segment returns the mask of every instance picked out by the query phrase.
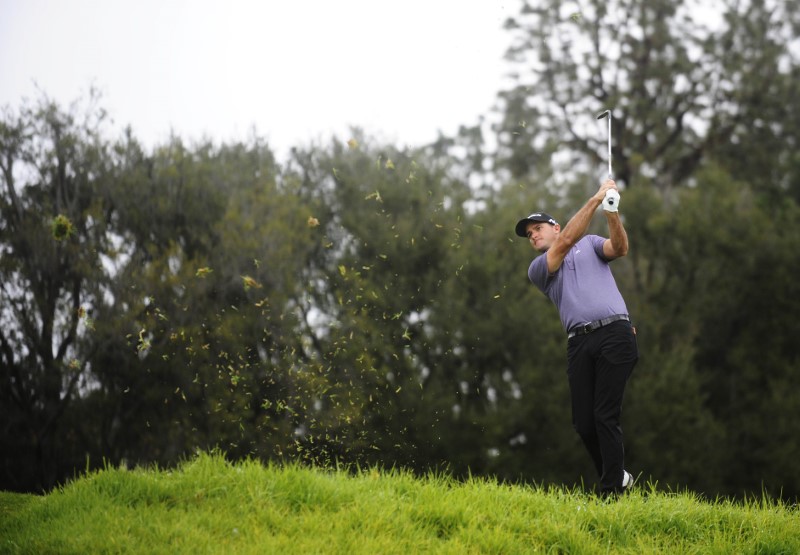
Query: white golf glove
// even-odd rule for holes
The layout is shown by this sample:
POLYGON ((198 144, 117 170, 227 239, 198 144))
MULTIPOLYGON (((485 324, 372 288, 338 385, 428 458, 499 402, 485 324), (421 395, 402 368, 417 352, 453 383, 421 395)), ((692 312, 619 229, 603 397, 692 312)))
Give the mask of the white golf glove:
POLYGON ((608 212, 617 212, 619 204, 620 196, 618 192, 613 189, 609 189, 606 193, 604 199, 602 203, 603 209, 608 212))

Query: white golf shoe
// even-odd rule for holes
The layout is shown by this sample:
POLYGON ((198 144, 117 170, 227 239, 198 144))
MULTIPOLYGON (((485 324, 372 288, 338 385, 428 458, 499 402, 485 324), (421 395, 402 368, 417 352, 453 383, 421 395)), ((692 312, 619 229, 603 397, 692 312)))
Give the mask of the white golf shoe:
POLYGON ((622 490, 625 491, 632 487, 634 483, 634 477, 628 472, 624 469, 623 474, 622 490))

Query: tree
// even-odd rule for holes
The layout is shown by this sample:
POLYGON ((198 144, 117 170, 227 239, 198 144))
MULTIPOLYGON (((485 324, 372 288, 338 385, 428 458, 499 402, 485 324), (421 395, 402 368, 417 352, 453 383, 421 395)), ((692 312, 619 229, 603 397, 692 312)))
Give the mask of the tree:
MULTIPOLYGON (((792 100, 797 84, 796 54, 790 47, 800 18, 789 2, 717 2, 714 8, 717 18, 694 10, 688 2, 621 0, 610 2, 591 1, 570 6, 545 0, 524 3, 519 16, 508 20, 507 28, 516 36, 507 56, 518 69, 515 88, 501 93, 498 164, 520 178, 526 168, 513 160, 530 160, 550 141, 561 145, 562 170, 579 168, 585 173, 599 173, 598 168, 603 160, 603 134, 592 117, 606 108, 613 109, 613 170, 620 184, 650 184, 662 188, 685 184, 705 161, 724 155, 729 161, 748 159, 748 171, 741 166, 735 175, 751 175, 752 167, 788 167, 797 137, 797 119, 792 100), (764 160, 765 165, 750 163, 754 158, 764 160)), ((785 175, 772 170, 768 184, 763 173, 757 176, 764 187, 786 186, 785 175)))
POLYGON ((352 461, 367 462, 379 460, 422 470, 441 461, 441 451, 431 437, 438 433, 426 427, 440 419, 442 401, 427 394, 427 385, 440 370, 427 365, 426 350, 436 348, 428 342, 429 315, 436 305, 444 263, 459 236, 460 218, 466 189, 460 182, 450 179, 420 151, 404 151, 372 144, 358 132, 348 146, 334 140, 330 153, 296 151, 294 161, 302 175, 305 196, 316 198, 327 210, 321 214, 320 238, 327 246, 310 268, 304 314, 317 314, 317 326, 309 325, 307 332, 311 334, 309 358, 324 366, 332 384, 337 384, 322 401, 328 407, 345 407, 348 423, 341 422, 338 432, 351 440, 349 453, 321 439, 322 433, 310 434, 318 450, 352 461))
POLYGON ((129 246, 116 273, 114 303, 107 306, 110 335, 127 338, 126 345, 117 345, 98 361, 99 380, 110 388, 96 401, 104 406, 105 453, 111 450, 119 460, 168 463, 197 449, 221 448, 232 457, 278 457, 294 453, 295 435, 314 413, 313 397, 326 381, 316 373, 304 371, 304 323, 296 302, 304 296, 303 271, 320 246, 308 224, 315 209, 297 196, 292 176, 283 177, 268 147, 255 137, 251 143, 217 147, 205 143, 189 149, 177 139, 146 157, 123 170, 127 198, 120 199, 118 229, 129 246))
POLYGON ((625 1, 607 3, 587 2, 573 9, 558 2, 525 2, 520 16, 509 21, 508 28, 516 36, 508 57, 519 69, 516 87, 501 93, 500 120, 495 129, 498 137, 497 170, 512 176, 506 187, 515 188, 520 180, 537 178, 562 198, 599 175, 605 137, 591 117, 606 108, 614 109, 614 171, 623 189, 623 207, 632 251, 616 272, 634 317, 639 321, 642 358, 630 386, 637 395, 627 416, 635 423, 630 452, 632 464, 640 462, 671 483, 687 483, 701 491, 735 493, 767 487, 794 491, 795 479, 784 471, 786 458, 770 455, 785 450, 786 420, 779 433, 760 417, 794 409, 790 397, 776 392, 795 383, 786 370, 794 360, 783 343, 794 334, 795 325, 781 316, 792 313, 793 282, 783 279, 793 267, 792 261, 776 253, 791 251, 795 235, 798 112, 793 98, 798 81, 796 39, 798 13, 790 2, 717 2, 715 19, 692 11, 687 3, 625 1), (542 152, 557 162, 553 174, 540 172, 542 152), (688 462, 703 459, 705 473, 696 473, 688 462), (646 431, 647 423, 669 435, 657 437, 646 431), (680 437, 702 438, 703 450, 680 437), (650 399, 670 400, 669 406, 647 405, 650 399), (757 345, 768 348, 769 356, 757 355, 757 345), (771 315, 766 329, 754 324, 771 315), (769 267, 769 278, 760 276, 769 267))
POLYGON ((41 489, 51 486, 62 471, 62 420, 75 394, 91 384, 86 371, 94 346, 89 339, 92 332, 92 308, 101 301, 106 281, 101 257, 110 248, 106 234, 111 203, 105 145, 100 136, 105 113, 91 103, 82 114, 76 105, 67 113, 45 98, 35 106, 25 106, 15 113, 6 108, 0 128, 0 166, 2 173, 0 243, 3 255, 0 265, 0 319, 0 367, 4 469, 3 484, 41 489))

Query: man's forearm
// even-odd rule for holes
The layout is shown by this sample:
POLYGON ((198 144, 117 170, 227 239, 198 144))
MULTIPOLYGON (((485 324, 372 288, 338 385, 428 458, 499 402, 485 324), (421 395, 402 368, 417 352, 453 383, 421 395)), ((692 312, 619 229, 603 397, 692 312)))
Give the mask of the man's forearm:
POLYGON ((628 251, 628 238, 620 217, 618 213, 614 212, 606 212, 609 229, 609 237, 615 256, 625 256, 628 251))
POLYGON ((571 245, 576 243, 586 232, 591 222, 592 218, 598 207, 602 203, 602 199, 598 199, 595 195, 587 201, 587 203, 572 217, 561 231, 561 236, 571 245))

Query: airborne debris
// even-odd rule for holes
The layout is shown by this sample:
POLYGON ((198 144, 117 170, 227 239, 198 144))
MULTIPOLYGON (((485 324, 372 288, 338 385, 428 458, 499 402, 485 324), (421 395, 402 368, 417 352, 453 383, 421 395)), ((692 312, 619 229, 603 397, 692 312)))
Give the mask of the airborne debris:
POLYGON ((252 288, 260 288, 263 286, 253 278, 244 274, 241 278, 242 278, 244 287, 246 291, 252 288))
POLYGON ((309 216, 307 223, 308 227, 312 227, 311 228, 319 226, 320 224, 318 219, 312 216, 309 216))
POLYGON ((149 339, 144 337, 144 336, 147 331, 144 327, 139 331, 138 338, 137 351, 141 354, 150 349, 151 344, 149 339))
POLYGON ((53 219, 51 227, 53 238, 58 241, 66 239, 73 235, 75 231, 73 224, 65 215, 58 215, 53 219))

